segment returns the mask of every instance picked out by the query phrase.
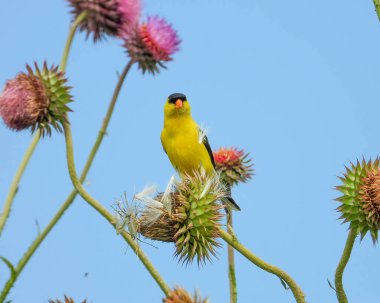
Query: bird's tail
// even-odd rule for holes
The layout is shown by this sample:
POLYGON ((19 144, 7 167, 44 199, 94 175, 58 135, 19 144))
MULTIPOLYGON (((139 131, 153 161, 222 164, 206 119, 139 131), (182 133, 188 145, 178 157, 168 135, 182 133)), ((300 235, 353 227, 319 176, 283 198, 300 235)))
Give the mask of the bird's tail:
POLYGON ((231 196, 231 189, 229 185, 225 185, 226 189, 226 196, 221 199, 222 203, 224 203, 230 209, 237 211, 241 211, 240 207, 238 205, 231 196))
POLYGON ((238 211, 242 211, 241 210, 237 203, 236 203, 232 197, 225 197, 221 199, 222 202, 227 205, 230 209, 238 211))

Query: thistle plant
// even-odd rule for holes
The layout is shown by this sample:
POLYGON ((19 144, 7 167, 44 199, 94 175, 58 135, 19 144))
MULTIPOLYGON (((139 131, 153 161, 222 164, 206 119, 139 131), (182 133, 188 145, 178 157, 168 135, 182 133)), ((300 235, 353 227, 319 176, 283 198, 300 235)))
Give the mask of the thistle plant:
POLYGON ((130 57, 137 62, 139 67, 143 73, 147 72, 153 74, 158 73, 160 67, 165 68, 164 63, 172 60, 172 55, 179 50, 180 39, 176 32, 166 20, 157 16, 148 16, 146 21, 140 23, 132 29, 133 30, 123 37, 124 41, 124 45, 130 57))
POLYGON ((72 8, 72 13, 75 20, 81 13, 86 12, 87 16, 80 24, 80 30, 86 32, 86 36, 88 37, 92 34, 94 42, 104 39, 107 36, 118 36, 126 34, 137 24, 141 13, 141 4, 140 0, 67 0, 72 8))
MULTIPOLYGON (((225 184, 226 189, 230 192, 232 187, 241 182, 245 183, 252 177, 253 171, 251 161, 249 154, 245 154, 243 150, 239 150, 233 146, 229 148, 221 148, 213 153, 215 164, 215 168, 220 176, 220 180, 225 184)), ((228 270, 229 276, 230 298, 230 303, 237 303, 237 292, 234 249, 231 245, 228 245, 228 270)), ((233 230, 233 216, 230 210, 227 214, 227 223, 228 231, 231 236, 235 237, 233 230)))
POLYGON ((251 161, 253 161, 249 158, 249 154, 245 154, 243 150, 239 150, 233 146, 229 148, 221 148, 213 153, 216 169, 219 173, 222 181, 231 187, 241 182, 244 183, 248 181, 252 177, 253 171, 251 161))
POLYGON ((59 71, 57 67, 52 66, 48 69, 46 61, 41 70, 35 62, 35 72, 28 64, 26 67, 28 73, 20 73, 13 79, 8 81, 0 97, 0 115, 7 126, 11 129, 17 131, 23 130, 28 128, 33 132, 38 128, 43 136, 45 134, 51 135, 51 129, 53 128, 61 132, 62 130, 62 125, 65 121, 65 113, 70 110, 67 104, 73 101, 63 73, 59 71))
POLYGON ((197 292, 192 296, 184 289, 180 287, 176 287, 170 294, 169 296, 163 299, 163 303, 206 303, 209 301, 206 299, 202 299, 197 292))
POLYGON ((340 179, 343 183, 335 188, 343 195, 336 199, 341 204, 337 209, 341 214, 340 218, 345 223, 349 223, 349 232, 343 253, 336 270, 335 277, 335 282, 336 294, 339 302, 348 303, 347 297, 343 285, 343 272, 349 260, 357 235, 361 235, 362 240, 369 231, 375 245, 378 239, 378 231, 380 228, 380 170, 379 166, 380 162, 379 158, 367 161, 364 158, 360 163, 357 159, 356 164, 351 163, 351 167, 346 167, 346 171, 340 179))
MULTIPOLYGON (((64 297, 64 301, 58 300, 60 299, 54 300, 49 300, 49 303, 75 303, 75 301, 71 298, 65 295, 64 297)), ((87 303, 87 302, 86 298, 85 300, 80 303, 87 303)))
POLYGON ((379 157, 373 161, 372 160, 366 161, 363 158, 362 162, 357 161, 355 165, 351 162, 351 167, 346 167, 346 172, 340 179, 343 183, 336 188, 343 195, 336 199, 336 200, 342 204, 336 209, 341 213, 340 219, 343 219, 344 223, 348 222, 350 224, 349 228, 354 232, 361 235, 361 240, 369 232, 374 243, 376 243, 378 239, 378 231, 380 228, 380 178, 379 157))
POLYGON ((176 247, 175 254, 179 260, 187 264, 192 263, 196 258, 198 265, 204 264, 207 260, 211 260, 212 256, 216 256, 216 250, 220 245, 218 241, 220 222, 223 216, 221 209, 224 207, 218 202, 225 194, 224 188, 221 184, 217 175, 208 175, 204 171, 200 172, 194 172, 194 176, 187 175, 179 182, 169 183, 166 192, 159 194, 154 198, 149 197, 152 191, 148 190, 136 195, 136 199, 143 201, 147 205, 138 218, 138 230, 144 236, 151 239, 166 242, 174 242, 176 247))

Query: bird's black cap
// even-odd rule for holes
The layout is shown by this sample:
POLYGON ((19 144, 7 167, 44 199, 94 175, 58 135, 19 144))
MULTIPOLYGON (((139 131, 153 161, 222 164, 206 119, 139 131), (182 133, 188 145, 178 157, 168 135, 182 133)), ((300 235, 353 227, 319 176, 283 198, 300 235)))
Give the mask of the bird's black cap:
POLYGON ((168 96, 168 98, 170 103, 176 103, 174 102, 178 99, 181 99, 183 101, 187 100, 186 95, 185 95, 181 93, 174 93, 168 96))

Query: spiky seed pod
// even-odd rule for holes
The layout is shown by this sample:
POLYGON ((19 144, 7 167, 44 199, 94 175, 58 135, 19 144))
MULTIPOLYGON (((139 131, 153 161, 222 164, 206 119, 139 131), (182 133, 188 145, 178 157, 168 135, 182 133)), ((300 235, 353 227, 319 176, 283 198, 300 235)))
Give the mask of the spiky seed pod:
POLYGON ((65 122, 65 113, 70 110, 67 105, 72 100, 68 90, 71 88, 66 86, 66 80, 63 73, 58 71, 58 67, 51 66, 50 70, 45 62, 41 71, 35 62, 35 72, 28 64, 26 67, 28 73, 21 73, 14 79, 7 82, 0 98, 0 113, 6 125, 11 129, 18 131, 29 128, 33 133, 36 129, 40 129, 42 135, 51 134, 51 127, 62 132, 61 124, 65 122))
POLYGON ((186 263, 191 263, 196 256, 198 265, 204 263, 208 260, 211 261, 211 256, 216 256, 216 248, 221 247, 218 241, 220 222, 223 216, 220 210, 224 207, 216 202, 226 195, 224 188, 220 182, 219 176, 215 175, 211 176, 195 171, 194 176, 186 176, 181 183, 177 184, 179 205, 172 217, 177 221, 175 228, 177 231, 174 237, 176 248, 175 255, 179 257, 179 261, 186 263))
MULTIPOLYGON (((75 303, 73 299, 69 297, 68 298, 65 294, 64 299, 66 300, 63 302, 57 299, 58 300, 49 300, 49 303, 75 303)), ((86 303, 87 302, 86 298, 82 303, 86 303)))
POLYGON ((152 74, 155 74, 159 72, 159 67, 165 68, 164 62, 172 61, 172 56, 179 48, 180 40, 176 32, 166 20, 155 16, 149 16, 146 22, 141 23, 133 29, 128 36, 124 37, 124 44, 130 57, 137 62, 139 67, 143 73, 148 72, 152 74))
POLYGON ((73 9, 71 12, 76 19, 82 12, 87 11, 87 16, 84 21, 80 24, 80 30, 86 32, 88 38, 92 33, 93 35, 94 42, 101 40, 107 35, 116 36, 127 34, 130 30, 130 28, 135 26, 140 16, 141 10, 141 0, 68 0, 73 9))
POLYGON ((213 152, 215 163, 216 169, 220 174, 222 181, 226 184, 230 186, 236 185, 240 182, 246 182, 252 177, 253 173, 252 165, 251 163, 252 159, 248 158, 249 154, 245 154, 243 150, 239 150, 233 147, 228 148, 221 148, 218 150, 213 152))
POLYGON ((180 287, 176 287, 170 294, 167 298, 163 298, 163 303, 206 303, 209 301, 206 299, 202 299, 197 292, 192 296, 184 289, 180 287))
POLYGON ((226 195, 225 189, 221 184, 217 175, 209 176, 202 172, 194 172, 194 176, 187 176, 183 177, 181 182, 175 182, 173 190, 159 195, 154 198, 144 197, 140 194, 138 199, 145 202, 146 206, 142 213, 138 219, 139 224, 138 231, 147 238, 168 242, 175 242, 176 249, 175 254, 183 263, 190 263, 196 258, 199 265, 204 263, 212 257, 216 255, 216 248, 220 246, 217 240, 219 233, 220 221, 223 217, 222 206, 217 201, 226 195))
POLYGON ((350 228, 360 234, 362 240, 367 232, 370 232, 373 242, 376 243, 378 238, 378 231, 380 228, 380 180, 379 157, 375 161, 369 160, 368 162, 363 159, 361 163, 358 160, 355 166, 352 162, 350 168, 346 166, 346 173, 340 178, 343 184, 336 187, 343 195, 335 200, 343 203, 336 209, 342 213, 340 219, 345 220, 342 222, 350 222, 350 228))

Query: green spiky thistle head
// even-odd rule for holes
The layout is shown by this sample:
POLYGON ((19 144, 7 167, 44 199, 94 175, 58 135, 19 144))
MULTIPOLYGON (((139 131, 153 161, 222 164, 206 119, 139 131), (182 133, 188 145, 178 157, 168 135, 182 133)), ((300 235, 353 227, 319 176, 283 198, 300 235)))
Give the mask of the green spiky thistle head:
MULTIPOLYGON (((46 62, 45 62, 41 71, 35 63, 36 72, 35 72, 36 76, 40 78, 44 85, 49 102, 46 113, 37 124, 32 127, 33 132, 36 128, 40 129, 42 134, 51 135, 51 129, 53 128, 59 132, 63 132, 62 124, 67 122, 65 115, 71 109, 66 105, 72 101, 72 97, 69 92, 70 87, 66 85, 67 80, 65 77, 63 72, 59 71, 58 66, 52 66, 48 69, 46 62)), ((27 66, 29 73, 33 72, 31 68, 27 66)))
POLYGON ((184 289, 180 287, 175 287, 173 291, 170 292, 169 296, 163 299, 163 303, 208 303, 208 299, 202 299, 198 293, 197 292, 192 296, 184 289))
POLYGON ((335 200, 343 203, 336 209, 342 213, 340 219, 345 220, 342 222, 350 222, 350 229, 351 229, 361 234, 361 239, 363 239, 367 232, 370 232, 373 242, 376 243, 378 239, 378 231, 380 228, 380 179, 379 158, 373 161, 369 160, 368 162, 363 159, 361 163, 357 161, 355 166, 352 162, 350 168, 346 166, 346 173, 340 178, 343 184, 336 187, 343 195, 335 200))
POLYGON ((195 172, 193 176, 185 176, 181 182, 170 182, 164 194, 160 194, 154 198, 147 198, 146 194, 139 194, 135 197, 142 201, 146 202, 146 206, 139 218, 139 232, 146 237, 154 240, 158 240, 166 242, 174 242, 176 247, 175 255, 184 263, 191 263, 196 259, 199 265, 204 263, 212 257, 216 255, 216 248, 220 246, 218 241, 220 222, 223 216, 221 209, 224 207, 217 202, 221 198, 225 196, 225 192, 224 188, 221 184, 217 175, 210 176, 204 173, 199 172, 195 172))

